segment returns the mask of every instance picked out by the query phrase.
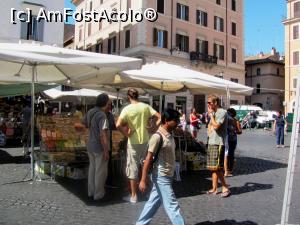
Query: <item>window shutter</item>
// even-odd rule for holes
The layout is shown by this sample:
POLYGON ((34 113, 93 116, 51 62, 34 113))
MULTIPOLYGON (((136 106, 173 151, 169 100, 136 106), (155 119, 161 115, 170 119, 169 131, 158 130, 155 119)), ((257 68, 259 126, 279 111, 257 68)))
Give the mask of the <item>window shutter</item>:
POLYGON ((218 57, 217 54, 217 46, 218 48, 217 44, 214 43, 214 56, 217 57, 218 57))
POLYGON ((217 16, 214 16, 214 28, 216 31, 217 27, 217 16))
POLYGON ((203 15, 204 19, 203 17, 204 24, 203 24, 206 28, 207 26, 207 13, 205 12, 203 12, 203 15))
POLYGON ((108 42, 108 54, 111 54, 111 45, 112 39, 109 39, 108 42))
POLYGON ((196 52, 200 52, 199 46, 200 48, 199 43, 199 39, 196 39, 196 52))
POLYGON ((185 49, 186 47, 185 52, 189 52, 189 37, 187 36, 185 36, 185 49))
POLYGON ((167 31, 163 31, 163 38, 164 38, 163 42, 163 46, 164 48, 168 48, 168 32, 167 31))
POLYGON ((125 48, 129 48, 130 46, 130 30, 126 30, 125 35, 125 48))
POLYGON ((220 19, 220 31, 223 32, 224 30, 224 21, 221 17, 220 19))
POLYGON ((203 47, 204 51, 203 49, 204 52, 203 53, 207 55, 208 55, 208 41, 203 41, 203 47))
POLYGON ((181 14, 181 8, 179 3, 177 3, 177 18, 181 19, 180 18, 181 14))
POLYGON ((224 60, 224 46, 222 45, 218 46, 220 47, 220 59, 223 60, 224 60))
POLYGON ((158 35, 157 28, 154 28, 153 31, 153 46, 158 46, 158 35))
MULTIPOLYGON (((27 40, 28 27, 28 23, 25 22, 21 22, 20 20, 21 25, 20 38, 23 39, 27 40)), ((22 13, 21 19, 27 20, 26 19, 27 15, 23 15, 22 13)))
POLYGON ((37 34, 36 32, 37 38, 36 37, 37 41, 43 42, 44 30, 44 23, 45 23, 44 19, 42 19, 38 22, 37 23, 37 34))
POLYGON ((196 24, 200 24, 200 12, 198 9, 196 12, 196 24))
POLYGON ((178 34, 176 34, 176 47, 178 47, 181 52, 183 50, 181 45, 180 42, 180 35, 178 34))
POLYGON ((114 44, 113 47, 113 51, 115 54, 116 50, 116 37, 114 37, 113 40, 114 44))
POLYGON ((186 6, 185 9, 185 14, 186 16, 185 20, 188 21, 189 21, 189 6, 186 6))

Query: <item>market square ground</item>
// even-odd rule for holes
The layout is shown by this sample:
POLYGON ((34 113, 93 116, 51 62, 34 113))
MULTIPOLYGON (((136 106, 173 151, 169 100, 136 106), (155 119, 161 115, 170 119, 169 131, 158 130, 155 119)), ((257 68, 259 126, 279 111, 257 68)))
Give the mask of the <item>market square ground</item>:
MULTIPOLYGON (((174 188, 182 209, 187 224, 200 225, 225 225, 229 224, 248 225, 272 225, 280 222, 288 158, 288 148, 282 149, 275 148, 275 138, 269 131, 259 130, 247 131, 239 138, 236 176, 227 179, 233 194, 230 198, 222 199, 218 196, 209 196, 204 193, 210 186, 210 180, 209 175, 206 171, 182 173, 182 182, 174 182, 174 188)), ((27 182, 19 182, 27 177, 30 166, 29 161, 23 159, 21 149, 0 149, 0 225, 32 224, 37 225, 43 224, 80 225, 99 224, 103 225, 114 224, 134 224, 145 203, 144 201, 132 205, 121 200, 123 190, 117 189, 108 189, 111 197, 108 202, 94 202, 86 196, 85 181, 76 181, 60 179, 55 184, 47 181, 33 183, 27 182)), ((298 152, 296 164, 296 170, 293 189, 292 203, 289 223, 300 223, 300 170, 299 166, 300 156, 298 152)), ((161 207, 151 224, 159 225, 171 224, 163 209, 161 207)), ((205 131, 203 128, 200 133, 201 139, 205 139, 205 131)), ((289 135, 286 139, 286 145, 289 145, 289 135)))

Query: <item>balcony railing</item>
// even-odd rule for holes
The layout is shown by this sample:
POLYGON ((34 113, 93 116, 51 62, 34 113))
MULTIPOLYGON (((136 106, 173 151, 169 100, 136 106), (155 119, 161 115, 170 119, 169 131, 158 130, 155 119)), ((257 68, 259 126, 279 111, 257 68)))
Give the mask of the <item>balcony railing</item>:
POLYGON ((215 56, 210 55, 201 53, 202 52, 190 52, 190 60, 193 61, 202 61, 208 63, 217 64, 217 62, 218 58, 215 56))

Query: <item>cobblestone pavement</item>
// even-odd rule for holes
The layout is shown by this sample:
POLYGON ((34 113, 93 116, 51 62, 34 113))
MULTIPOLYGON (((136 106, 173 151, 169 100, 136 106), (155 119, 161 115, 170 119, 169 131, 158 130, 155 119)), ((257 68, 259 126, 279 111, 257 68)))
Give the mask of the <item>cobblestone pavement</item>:
MULTIPOLYGON (((275 148, 275 137, 267 131, 259 130, 245 132, 240 136, 237 153, 237 168, 235 172, 235 176, 227 179, 233 195, 229 198, 223 200, 218 196, 209 196, 204 193, 210 188, 209 173, 205 171, 182 173, 182 182, 174 182, 175 193, 178 198, 187 224, 200 225, 230 225, 234 224, 241 225, 273 225, 280 222, 289 148, 281 149, 275 148)), ((103 202, 96 202, 86 197, 86 181, 59 179, 57 183, 51 182, 49 179, 41 182, 21 182, 29 177, 30 160, 22 158, 20 149, 1 149, 0 154, 0 225, 37 224, 81 225, 96 224, 106 225, 111 224, 134 224, 145 203, 143 200, 134 206, 121 200, 122 189, 108 189, 110 200, 103 202)), ((294 183, 292 203, 290 214, 290 223, 300 223, 300 183, 299 168, 297 164, 294 183)), ((164 211, 161 207, 155 217, 152 224, 157 225, 171 224, 164 211)), ((200 138, 205 139, 205 130, 201 130, 200 138)), ((300 158, 298 153, 297 162, 300 158)))

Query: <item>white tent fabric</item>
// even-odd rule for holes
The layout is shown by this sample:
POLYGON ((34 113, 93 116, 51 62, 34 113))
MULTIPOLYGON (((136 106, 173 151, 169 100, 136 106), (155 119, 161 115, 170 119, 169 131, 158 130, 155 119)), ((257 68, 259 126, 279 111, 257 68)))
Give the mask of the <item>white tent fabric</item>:
MULTIPOLYGON (((89 89, 82 89, 71 91, 61 91, 55 88, 54 88, 44 91, 44 94, 53 100, 65 102, 81 102, 90 104, 91 103, 95 103, 96 99, 99 94, 104 93, 101 91, 89 89)), ((116 99, 117 97, 115 95, 109 94, 110 99, 116 99)))
POLYGON ((141 60, 132 58, 94 53, 67 49, 45 45, 33 44, 0 43, 0 82, 5 83, 31 83, 31 93, 32 99, 31 108, 32 112, 31 123, 31 179, 35 180, 34 173, 34 101, 34 83, 62 82, 68 79, 72 82, 80 82, 83 76, 85 79, 90 76, 94 77, 95 75, 108 77, 123 70, 130 69, 138 69, 141 65, 141 60))
POLYGON ((79 82, 82 78, 87 79, 88 77, 103 76, 104 79, 123 70, 136 69, 141 66, 141 60, 139 59, 110 55, 82 51, 67 49, 45 45, 31 44, 0 43, 0 81, 10 83, 20 83, 31 82, 32 78, 32 65, 37 65, 36 72, 35 82, 43 83, 48 82, 57 82, 69 79, 74 82, 79 82))
POLYGON ((208 93, 225 94, 226 96, 228 89, 231 94, 246 95, 251 95, 253 88, 226 80, 222 79, 200 72, 164 62, 159 62, 143 65, 141 70, 134 70, 124 71, 121 73, 124 77, 128 76, 130 79, 139 80, 146 83, 152 87, 152 88, 159 89, 161 88, 161 82, 163 82, 163 90, 172 92, 187 89, 189 89, 192 94, 206 94, 208 93))

